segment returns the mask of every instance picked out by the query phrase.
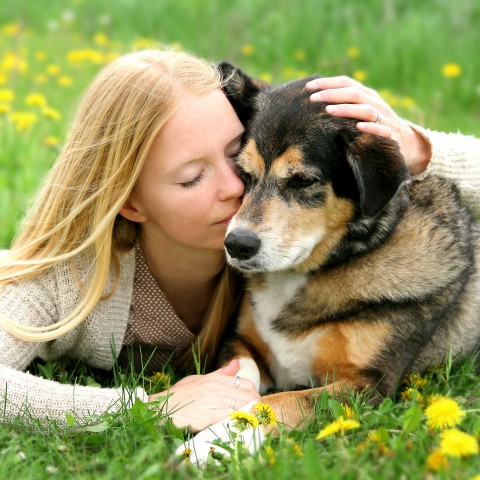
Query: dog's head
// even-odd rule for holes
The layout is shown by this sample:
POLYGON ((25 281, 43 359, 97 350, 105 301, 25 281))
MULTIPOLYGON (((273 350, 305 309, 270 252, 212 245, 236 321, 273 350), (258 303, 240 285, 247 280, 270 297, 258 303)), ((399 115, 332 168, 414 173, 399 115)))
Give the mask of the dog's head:
POLYGON ((361 133, 355 127, 355 121, 336 118, 324 112, 326 104, 309 101, 310 93, 303 88, 310 78, 295 81, 275 88, 269 88, 252 79, 229 63, 220 65, 224 76, 229 79, 225 91, 240 119, 246 126, 244 146, 237 159, 238 171, 245 184, 245 193, 242 206, 229 225, 225 242, 228 263, 246 272, 275 271, 290 269, 308 269, 325 263, 333 251, 346 236, 351 225, 356 222, 372 223, 394 196, 400 186, 408 177, 408 171, 396 143, 385 138, 361 133))

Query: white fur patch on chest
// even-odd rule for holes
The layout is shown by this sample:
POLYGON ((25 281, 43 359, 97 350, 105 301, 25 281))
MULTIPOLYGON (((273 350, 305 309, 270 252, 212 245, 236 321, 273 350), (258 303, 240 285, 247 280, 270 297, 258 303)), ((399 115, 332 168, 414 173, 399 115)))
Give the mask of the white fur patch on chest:
POLYGON ((270 366, 271 372, 275 380, 276 387, 285 390, 300 385, 308 386, 310 382, 310 375, 311 363, 315 355, 318 339, 322 332, 313 332, 309 335, 296 338, 287 333, 273 331, 272 324, 288 304, 292 301, 299 290, 303 288, 307 280, 306 274, 291 272, 278 274, 274 273, 265 275, 265 283, 261 290, 252 292, 252 297, 256 326, 262 338, 269 346, 274 356, 273 362, 270 366))

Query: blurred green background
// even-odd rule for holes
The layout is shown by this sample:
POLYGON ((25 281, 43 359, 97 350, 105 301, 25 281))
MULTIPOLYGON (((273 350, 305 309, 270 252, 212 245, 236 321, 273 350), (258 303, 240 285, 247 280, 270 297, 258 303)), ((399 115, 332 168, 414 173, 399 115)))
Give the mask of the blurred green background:
POLYGON ((49 167, 55 159, 82 91, 102 65, 126 51, 153 47, 182 49, 215 61, 227 59, 236 63, 249 73, 277 83, 315 73, 325 75, 348 74, 379 90, 402 116, 431 128, 480 135, 480 57, 477 52, 480 42, 480 2, 475 0, 312 0, 139 0, 1 0, 0 10, 0 248, 8 246, 18 223, 49 167))

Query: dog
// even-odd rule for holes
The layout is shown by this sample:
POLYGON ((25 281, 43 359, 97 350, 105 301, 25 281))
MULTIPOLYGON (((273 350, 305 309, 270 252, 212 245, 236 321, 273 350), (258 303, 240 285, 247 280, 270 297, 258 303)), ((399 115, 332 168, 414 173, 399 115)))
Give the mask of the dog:
POLYGON ((275 390, 280 390, 261 399, 273 408, 287 426, 298 427, 313 414, 315 395, 324 390, 333 395, 343 395, 347 391, 374 391, 381 397, 394 395, 406 373, 423 372, 428 366, 442 362, 446 355, 470 354, 480 343, 480 276, 477 265, 480 243, 479 234, 452 181, 433 176, 418 180, 411 178, 397 143, 392 140, 357 131, 354 120, 337 118, 325 113, 325 104, 311 102, 304 85, 314 76, 273 88, 260 83, 229 63, 222 63, 220 67, 226 81, 225 92, 240 119, 246 126, 244 145, 236 161, 239 174, 245 184, 243 204, 228 226, 225 242, 227 262, 246 277, 246 292, 240 310, 235 336, 226 349, 225 361, 238 357, 241 367, 239 376, 251 379, 262 394, 275 390))
MULTIPOLYGON (((470 354, 480 343, 480 276, 477 264, 480 236, 452 181, 429 175, 421 180, 411 178, 396 141, 358 131, 354 120, 337 118, 325 113, 325 104, 311 102, 304 86, 311 77, 272 87, 250 77, 228 62, 219 65, 226 82, 224 91, 246 129, 242 148, 235 162, 246 189, 241 207, 229 224, 224 244, 228 263, 246 277, 246 291, 241 303, 235 333, 224 349, 223 363, 237 357, 240 363, 239 377, 251 380, 262 395, 260 401, 269 404, 286 428, 302 428, 314 417, 315 399, 322 391, 345 400, 350 392, 368 391, 371 399, 394 396, 407 372, 422 372, 429 366, 442 362, 446 355, 470 354)), ((228 424, 227 420, 193 439, 200 453, 228 424)))

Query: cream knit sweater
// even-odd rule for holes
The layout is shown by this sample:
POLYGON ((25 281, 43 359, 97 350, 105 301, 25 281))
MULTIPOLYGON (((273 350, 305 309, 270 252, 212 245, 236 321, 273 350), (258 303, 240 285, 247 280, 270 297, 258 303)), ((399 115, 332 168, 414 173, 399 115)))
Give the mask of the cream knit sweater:
MULTIPOLYGON (((129 405, 137 398, 148 401, 147 393, 141 387, 131 392, 114 389, 65 385, 33 376, 23 371, 34 358, 53 359, 63 357, 83 360, 91 366, 109 370, 113 365, 113 350, 119 354, 130 315, 135 260, 133 251, 121 257, 121 277, 114 295, 98 304, 81 326, 57 340, 46 343, 34 343, 17 340, 0 328, 0 402, 6 407, 3 419, 0 413, 0 421, 7 421, 27 408, 30 415, 39 418, 51 418, 60 423, 65 422, 67 411, 82 419, 91 414, 118 410, 124 401, 129 405)), ((72 311, 80 296, 77 285, 67 265, 60 264, 44 275, 32 281, 6 287, 0 294, 0 312, 17 321, 38 326, 50 324, 64 318, 72 311)), ((432 157, 427 172, 455 179, 458 183, 465 203, 470 207, 476 219, 480 219, 480 139, 459 134, 449 134, 430 131, 414 126, 430 142, 432 149, 432 157)), ((84 256, 78 259, 79 271, 86 277, 92 259, 84 256)))

